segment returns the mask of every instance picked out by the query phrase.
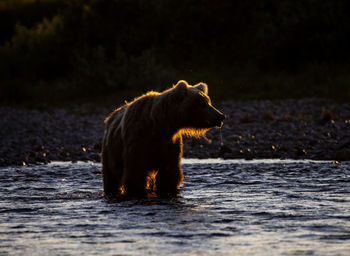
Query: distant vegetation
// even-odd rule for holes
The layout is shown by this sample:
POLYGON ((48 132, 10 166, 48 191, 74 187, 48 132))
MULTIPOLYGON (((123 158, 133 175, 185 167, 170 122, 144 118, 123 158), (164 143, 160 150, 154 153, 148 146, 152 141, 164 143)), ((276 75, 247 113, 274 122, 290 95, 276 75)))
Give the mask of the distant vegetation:
POLYGON ((22 102, 38 102, 46 104, 75 101, 79 99, 101 99, 131 97, 150 89, 161 90, 184 78, 191 83, 202 81, 208 82, 211 95, 218 99, 277 98, 304 97, 326 97, 341 100, 350 100, 350 50, 350 1, 346 0, 264 0, 222 0, 218 1, 210 0, 70 0, 2 0, 0 7, 0 102, 7 104, 18 104, 22 102))

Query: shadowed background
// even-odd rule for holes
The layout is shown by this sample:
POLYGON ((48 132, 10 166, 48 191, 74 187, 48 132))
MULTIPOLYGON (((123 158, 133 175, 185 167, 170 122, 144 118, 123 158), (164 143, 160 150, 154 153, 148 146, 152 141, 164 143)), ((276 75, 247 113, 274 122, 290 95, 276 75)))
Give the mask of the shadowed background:
POLYGON ((148 90, 162 90, 183 79, 193 83, 204 81, 209 84, 210 94, 215 100, 230 99, 292 98, 313 97, 331 98, 341 101, 350 99, 350 87, 349 60, 350 2, 345 0, 328 0, 320 1, 308 0, 294 1, 290 0, 238 1, 189 0, 183 1, 161 0, 139 0, 135 1, 119 0, 58 1, 54 0, 6 0, 0 2, 0 100, 2 104, 27 104, 37 106, 61 105, 82 101, 91 101, 102 104, 136 96, 148 90))

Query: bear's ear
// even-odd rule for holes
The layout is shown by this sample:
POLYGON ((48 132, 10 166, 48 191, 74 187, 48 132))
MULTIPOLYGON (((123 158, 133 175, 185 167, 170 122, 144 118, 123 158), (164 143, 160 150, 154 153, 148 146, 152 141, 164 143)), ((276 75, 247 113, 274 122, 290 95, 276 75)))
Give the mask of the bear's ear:
POLYGON ((179 94, 181 95, 185 95, 187 91, 188 87, 188 83, 186 81, 182 80, 180 80, 174 87, 175 91, 179 94))
POLYGON ((208 93, 208 88, 207 84, 203 83, 199 83, 193 87, 201 91, 205 94, 207 95, 208 93))

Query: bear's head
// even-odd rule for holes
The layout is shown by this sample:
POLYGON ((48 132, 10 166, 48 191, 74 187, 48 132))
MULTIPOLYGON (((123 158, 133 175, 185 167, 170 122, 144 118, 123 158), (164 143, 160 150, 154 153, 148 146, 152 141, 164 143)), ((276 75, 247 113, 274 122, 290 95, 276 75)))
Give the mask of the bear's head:
MULTIPOLYGON (((221 127, 225 118, 225 116, 218 110, 212 106, 210 99, 208 95, 208 86, 204 83, 199 83, 193 86, 189 85, 186 81, 181 80, 174 86, 173 90, 176 95, 177 99, 177 106, 179 113, 179 119, 181 119, 182 127, 186 129, 191 130, 191 129, 204 132, 211 128, 217 127, 221 127)), ((192 132, 186 131, 184 132, 189 134, 190 136, 192 132)))

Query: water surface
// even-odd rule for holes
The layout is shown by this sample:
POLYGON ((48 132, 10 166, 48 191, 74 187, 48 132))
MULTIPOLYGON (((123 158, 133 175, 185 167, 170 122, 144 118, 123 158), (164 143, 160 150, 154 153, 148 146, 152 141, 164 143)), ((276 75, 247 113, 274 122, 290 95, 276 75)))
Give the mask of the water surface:
POLYGON ((178 197, 169 199, 159 198, 110 201, 103 196, 100 175, 100 165, 91 163, 53 163, 46 165, 0 168, 0 255, 180 255, 350 255, 350 163, 337 164, 330 162, 279 160, 257 160, 253 161, 208 159, 210 160, 183 160, 185 182, 178 197))

